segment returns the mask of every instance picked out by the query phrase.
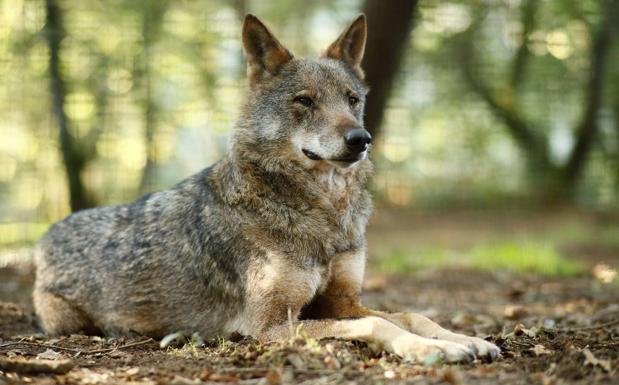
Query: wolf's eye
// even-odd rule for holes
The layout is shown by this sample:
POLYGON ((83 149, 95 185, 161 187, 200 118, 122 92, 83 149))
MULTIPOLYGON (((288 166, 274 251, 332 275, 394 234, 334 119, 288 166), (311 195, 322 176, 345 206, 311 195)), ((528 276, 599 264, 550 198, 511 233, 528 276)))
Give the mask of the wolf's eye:
POLYGON ((359 98, 351 95, 351 96, 348 97, 348 99, 350 106, 356 106, 359 102, 359 98))
POLYGON ((294 98, 294 101, 308 108, 310 108, 314 106, 314 103, 312 99, 306 96, 298 96, 294 98))

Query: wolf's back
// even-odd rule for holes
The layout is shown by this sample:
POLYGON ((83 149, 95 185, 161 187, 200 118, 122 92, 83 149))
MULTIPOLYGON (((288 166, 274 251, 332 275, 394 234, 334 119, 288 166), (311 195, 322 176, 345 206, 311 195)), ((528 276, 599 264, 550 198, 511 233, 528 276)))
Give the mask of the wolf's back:
MULTIPOLYGON (((242 290, 240 278, 243 268, 242 258, 228 245, 238 237, 221 211, 209 184, 209 168, 168 190, 152 193, 130 204, 86 210, 73 214, 53 226, 38 244, 36 253, 37 275, 35 291, 55 295, 70 303, 92 319, 104 321, 96 327, 115 334, 115 330, 128 328, 147 334, 161 334, 184 325, 189 329, 195 327, 195 320, 182 320, 188 309, 220 307, 226 301, 238 302, 242 290)), ((208 323, 201 328, 216 328, 208 323)))

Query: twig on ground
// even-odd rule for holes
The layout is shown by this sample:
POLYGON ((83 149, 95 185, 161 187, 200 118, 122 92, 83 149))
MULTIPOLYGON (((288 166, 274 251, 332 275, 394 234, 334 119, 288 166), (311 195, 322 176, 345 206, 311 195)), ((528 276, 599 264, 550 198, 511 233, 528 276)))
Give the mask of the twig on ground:
MULTIPOLYGON (((229 367, 225 368, 215 369, 215 372, 220 373, 232 374, 237 373, 247 373, 266 372, 270 371, 268 367, 229 367)), ((292 371, 297 374, 307 374, 328 375, 333 374, 339 372, 338 370, 328 369, 300 369, 292 368, 292 371)))
POLYGON ((56 345, 33 342, 20 340, 20 341, 11 342, 0 345, 0 348, 3 348, 11 346, 23 345, 41 347, 65 351, 72 352, 72 353, 89 355, 93 354, 106 353, 117 350, 122 349, 128 348, 145 344, 154 341, 149 338, 149 339, 119 346, 110 348, 90 350, 85 351, 77 349, 64 347, 56 345))
POLYGON ((1 344, 0 347, 1 348, 8 346, 18 345, 24 341, 26 337, 23 338, 19 340, 20 341, 5 343, 7 344, 1 344))
POLYGON ((517 345, 523 347, 532 347, 533 345, 534 344, 528 343, 526 343, 520 342, 516 340, 509 340, 508 343, 510 344, 517 345))
POLYGON ((565 328, 551 329, 560 332, 577 332, 590 331, 599 329, 603 329, 609 327, 614 326, 619 324, 619 318, 605 323, 604 323, 592 326, 575 328, 565 328))
POLYGON ((270 369, 267 367, 229 367, 227 368, 223 368, 215 369, 215 372, 228 373, 238 372, 239 373, 265 372, 266 372, 270 369))

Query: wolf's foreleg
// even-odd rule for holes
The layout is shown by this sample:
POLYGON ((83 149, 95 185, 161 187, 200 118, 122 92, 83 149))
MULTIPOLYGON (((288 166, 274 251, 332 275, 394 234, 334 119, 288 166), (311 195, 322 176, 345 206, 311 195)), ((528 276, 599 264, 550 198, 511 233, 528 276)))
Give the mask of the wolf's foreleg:
POLYGON ((493 359, 500 355, 500 349, 493 344, 476 337, 471 337, 449 331, 426 317, 415 313, 390 313, 368 309, 361 304, 361 290, 365 260, 363 249, 356 252, 344 253, 338 256, 332 264, 330 279, 324 292, 317 296, 304 312, 306 318, 366 317, 371 316, 379 317, 389 321, 410 332, 426 338, 443 340, 457 343, 467 346, 479 357, 489 357, 493 359))
POLYGON ((342 320, 332 319, 296 321, 291 324, 288 322, 275 325, 263 331, 258 337, 262 342, 281 340, 291 337, 291 325, 294 333, 317 339, 330 338, 339 338, 349 340, 358 340, 377 345, 388 352, 396 354, 406 359, 417 362, 423 362, 434 354, 450 362, 471 362, 474 357, 471 350, 460 344, 442 340, 436 340, 422 337, 411 333, 380 317, 363 317, 356 319, 346 319, 342 320))
POLYGON ((324 271, 320 267, 310 268, 299 267, 286 258, 274 254, 268 256, 266 261, 254 262, 249 271, 246 291, 247 295, 244 320, 243 324, 247 326, 246 332, 262 341, 282 340, 288 338, 297 331, 309 337, 318 339, 327 338, 339 338, 351 340, 361 340, 377 344, 388 351, 409 359, 421 362, 434 353, 451 362, 470 361, 474 356, 472 351, 466 346, 453 342, 430 339, 415 335, 380 317, 361 317, 356 319, 327 319, 298 321, 301 311, 315 296, 320 286, 324 271))
POLYGON ((442 327, 437 323, 422 315, 414 313, 389 313, 367 309, 363 313, 383 318, 397 325, 402 328, 411 332, 427 338, 438 339, 458 343, 467 346, 479 357, 490 357, 492 360, 500 356, 500 349, 495 345, 480 338, 467 336, 462 334, 456 333, 442 327))

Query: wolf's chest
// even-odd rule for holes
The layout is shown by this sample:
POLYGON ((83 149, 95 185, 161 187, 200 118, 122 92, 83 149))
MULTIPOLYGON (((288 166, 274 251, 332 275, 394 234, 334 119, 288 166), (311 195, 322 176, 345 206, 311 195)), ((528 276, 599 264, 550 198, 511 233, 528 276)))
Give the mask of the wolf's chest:
POLYGON ((305 276, 308 284, 309 292, 311 293, 311 297, 324 291, 331 275, 331 260, 322 260, 318 257, 314 256, 308 256, 303 259, 301 269, 305 272, 305 276))

